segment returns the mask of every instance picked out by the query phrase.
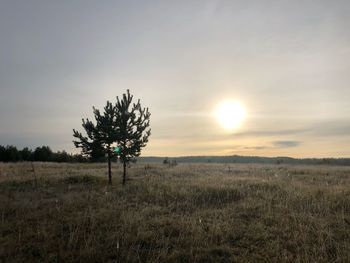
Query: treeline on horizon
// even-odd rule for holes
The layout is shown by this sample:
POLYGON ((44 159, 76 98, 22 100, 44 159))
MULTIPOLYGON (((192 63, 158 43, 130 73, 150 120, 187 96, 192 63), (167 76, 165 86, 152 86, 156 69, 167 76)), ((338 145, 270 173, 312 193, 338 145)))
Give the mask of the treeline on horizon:
MULTIPOLYGON (((169 159, 173 162, 180 163, 224 163, 228 164, 241 163, 277 164, 281 165, 284 164, 293 164, 316 165, 337 165, 350 166, 350 158, 305 158, 301 159, 288 157, 270 157, 244 156, 233 155, 231 156, 194 156, 174 157, 169 159)), ((91 158, 86 157, 80 154, 70 154, 65 151, 53 152, 49 146, 44 146, 38 147, 33 150, 27 147, 20 150, 15 146, 9 145, 5 147, 0 145, 0 162, 14 162, 29 161, 52 162, 65 162, 69 163, 92 162, 105 162, 106 157, 102 156, 91 158)), ((164 160, 168 159, 167 157, 138 157, 136 160, 143 163, 164 163, 164 160)), ((116 158, 112 158, 112 161, 116 161, 116 158)))
MULTIPOLYGON (((285 164, 320 165, 331 165, 350 166, 350 158, 303 158, 279 157, 270 157, 248 156, 243 156, 233 155, 231 156, 191 156, 175 157, 171 158, 172 161, 176 161, 178 163, 220 163, 229 164, 240 163, 247 164, 251 163, 270 164, 276 164, 280 165, 285 164)), ((137 159, 142 162, 149 163, 159 163, 164 161, 164 157, 141 157, 137 159)))
POLYGON ((45 146, 37 147, 33 150, 27 147, 20 150, 15 146, 9 145, 5 147, 0 145, 0 162, 14 162, 29 161, 52 162, 86 162, 90 160, 80 154, 70 154, 65 151, 61 151, 53 152, 49 146, 45 146))

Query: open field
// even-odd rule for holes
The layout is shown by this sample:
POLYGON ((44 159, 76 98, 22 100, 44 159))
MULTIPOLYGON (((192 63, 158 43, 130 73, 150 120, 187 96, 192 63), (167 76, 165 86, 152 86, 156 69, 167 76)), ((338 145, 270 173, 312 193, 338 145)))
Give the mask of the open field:
POLYGON ((0 205, 1 219, 0 262, 231 262, 235 261, 244 262, 350 262, 350 167, 322 166, 245 165, 197 164, 179 164, 173 168, 159 164, 136 164, 128 171, 130 179, 125 187, 121 186, 121 165, 113 164, 113 186, 107 187, 106 164, 71 164, 35 163, 33 172, 31 163, 0 164, 0 205))

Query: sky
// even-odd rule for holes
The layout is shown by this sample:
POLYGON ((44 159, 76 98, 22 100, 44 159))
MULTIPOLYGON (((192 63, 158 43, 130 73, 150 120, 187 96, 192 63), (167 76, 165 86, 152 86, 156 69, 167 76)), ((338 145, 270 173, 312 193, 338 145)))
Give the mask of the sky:
POLYGON ((350 2, 346 0, 274 0, 241 0, 149 0, 145 1, 79 0, 70 1, 0 0, 0 145, 15 145, 19 147, 49 145, 53 150, 80 151, 73 146, 72 128, 82 131, 81 118, 92 117, 92 105, 102 109, 107 100, 113 101, 129 89, 136 99, 141 99, 141 105, 150 109, 152 134, 148 146, 141 151, 143 156, 242 155, 307 157, 350 157, 350 2), (225 99, 239 100, 247 115, 239 126, 231 130, 223 129, 213 116, 213 110, 225 99))

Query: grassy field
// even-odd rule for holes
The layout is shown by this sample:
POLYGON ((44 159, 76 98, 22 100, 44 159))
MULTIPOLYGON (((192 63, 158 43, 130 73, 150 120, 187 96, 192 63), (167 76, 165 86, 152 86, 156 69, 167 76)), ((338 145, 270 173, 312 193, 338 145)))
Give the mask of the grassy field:
POLYGON ((129 170, 130 179, 125 187, 121 186, 121 166, 113 163, 113 186, 107 187, 106 164, 69 164, 35 163, 33 171, 30 163, 0 164, 0 205, 1 219, 0 262, 236 262, 350 262, 350 167, 261 165, 181 164, 174 167, 152 164, 135 164, 129 170))

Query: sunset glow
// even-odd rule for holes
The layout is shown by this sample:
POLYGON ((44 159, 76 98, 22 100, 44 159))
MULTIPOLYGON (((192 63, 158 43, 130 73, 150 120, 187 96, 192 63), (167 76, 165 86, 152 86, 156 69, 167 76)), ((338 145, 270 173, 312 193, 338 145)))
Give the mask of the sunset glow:
POLYGON ((225 129, 227 130, 231 130, 235 129, 239 127, 246 116, 246 113, 244 107, 238 101, 228 100, 220 103, 217 107, 215 111, 214 115, 219 124, 225 129))

